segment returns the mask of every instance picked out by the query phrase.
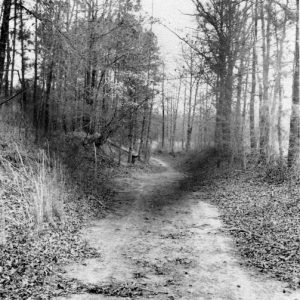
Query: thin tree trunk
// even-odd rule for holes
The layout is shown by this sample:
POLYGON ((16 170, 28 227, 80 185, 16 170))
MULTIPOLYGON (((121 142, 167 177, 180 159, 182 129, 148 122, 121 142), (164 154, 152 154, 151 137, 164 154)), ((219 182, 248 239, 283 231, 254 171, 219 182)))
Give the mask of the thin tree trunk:
POLYGON ((54 63, 55 62, 51 61, 48 72, 47 77, 46 88, 45 97, 44 116, 44 133, 45 135, 48 134, 49 130, 50 122, 50 95, 52 86, 53 76, 54 63))
POLYGON ((11 7, 11 0, 4 0, 3 5, 3 15, 1 28, 0 37, 0 94, 2 90, 3 77, 4 73, 5 61, 6 49, 9 37, 9 23, 11 7))
POLYGON ((148 108, 148 100, 144 105, 143 115, 142 122, 142 126, 140 136, 140 141, 139 145, 138 154, 139 159, 141 159, 141 155, 143 150, 144 144, 144 139, 146 127, 146 123, 148 108))
POLYGON ((188 111, 187 130, 187 138, 186 149, 187 153, 190 149, 191 147, 191 135, 192 127, 191 129, 192 111, 192 103, 193 85, 193 55, 191 52, 191 57, 190 76, 190 89, 188 107, 188 111))
MULTIPOLYGON (((247 150, 246 152, 247 146, 246 137, 247 137, 246 133, 247 115, 247 98, 248 86, 249 72, 247 72, 245 86, 244 91, 244 95, 243 99, 244 103, 243 107, 242 120, 241 138, 242 148, 242 155, 243 169, 246 170, 247 166, 247 150)), ((249 59, 247 62, 246 68, 248 71, 249 65, 249 59)))
POLYGON ((233 146, 232 157, 231 159, 233 162, 235 154, 239 157, 241 153, 242 141, 242 136, 241 132, 242 126, 242 113, 241 109, 242 93, 243 78, 245 69, 244 58, 245 57, 242 57, 240 63, 237 76, 238 77, 237 90, 237 100, 235 114, 234 126, 233 143, 232 148, 233 146))
POLYGON ((6 228, 5 230, 6 224, 6 214, 4 201, 5 197, 3 197, 3 191, 0 191, 0 246, 4 246, 6 243, 6 228))
MULTIPOLYGON (((35 129, 36 142, 38 139, 38 117, 37 113, 38 109, 37 96, 37 91, 38 71, 38 38, 37 40, 38 32, 37 34, 38 26, 38 20, 39 19, 35 18, 35 50, 34 69, 34 74, 33 93, 33 125, 35 129)), ((36 13, 38 13, 38 0, 36 0, 36 13)))
POLYGON ((185 148, 185 131, 186 115, 186 106, 187 90, 187 86, 185 83, 184 99, 183 112, 182 129, 182 150, 186 149, 185 148))
POLYGON ((150 106, 149 117, 147 132, 146 141, 146 146, 145 161, 148 163, 151 155, 151 147, 150 138, 152 122, 152 116, 154 101, 154 82, 153 84, 153 93, 150 106))
POLYGON ((7 41, 6 62, 6 67, 4 81, 4 93, 5 97, 8 97, 9 93, 9 68, 11 63, 10 50, 9 39, 8 37, 7 41))
POLYGON ((13 32, 12 49, 12 57, 11 70, 11 74, 10 83, 11 81, 10 88, 10 95, 14 94, 13 93, 14 82, 15 62, 16 46, 16 42, 17 24, 17 0, 14 0, 14 27, 13 32))
POLYGON ((269 150, 268 152, 269 144, 269 133, 270 127, 269 129, 270 124, 269 119, 269 76, 270 54, 270 43, 271 39, 270 28, 271 23, 270 16, 270 0, 268 0, 266 5, 267 13, 267 27, 265 31, 265 22, 263 5, 262 3, 261 12, 262 33, 263 49, 263 99, 261 116, 260 125, 260 152, 263 160, 266 161, 268 160, 269 150))
POLYGON ((182 82, 182 78, 180 75, 180 79, 178 93, 175 105, 174 116, 173 122, 172 135, 171 147, 171 151, 174 155, 174 149, 176 137, 177 122, 178 110, 179 102, 180 98, 181 86, 182 82))
POLYGON ((282 60, 284 48, 284 43, 286 36, 286 28, 287 14, 285 11, 285 15, 284 19, 282 36, 281 36, 279 48, 278 52, 277 73, 277 78, 276 83, 277 81, 278 95, 278 117, 277 130, 279 149, 279 154, 280 162, 284 161, 283 160, 283 142, 282 131, 281 127, 283 110, 282 91, 282 71, 281 73, 282 65, 282 60))
POLYGON ((165 66, 163 63, 163 71, 162 88, 162 149, 166 148, 165 147, 165 90, 165 66))
MULTIPOLYGON (((23 9, 21 6, 20 11, 20 30, 21 50, 21 81, 22 89, 24 90, 26 89, 25 73, 26 69, 25 58, 25 54, 24 35, 24 26, 23 13, 23 9)), ((27 110, 27 102, 26 91, 23 92, 22 95, 22 108, 26 114, 27 110)), ((20 3, 22 4, 22 0, 20 3)))
POLYGON ((257 27, 258 21, 257 11, 258 9, 258 0, 256 0, 254 11, 255 9, 254 18, 254 32, 253 49, 252 72, 252 76, 250 104, 250 135, 251 151, 255 151, 257 147, 257 143, 255 131, 255 105, 256 83, 256 76, 257 56, 256 45, 257 41, 258 25, 257 27))
POLYGON ((290 123, 290 135, 289 139, 288 160, 288 166, 291 167, 299 165, 300 138, 300 130, 299 126, 300 122, 299 101, 299 0, 296 0, 297 7, 297 11, 296 30, 295 49, 294 64, 295 65, 293 79, 293 84, 292 107, 292 111, 290 123))

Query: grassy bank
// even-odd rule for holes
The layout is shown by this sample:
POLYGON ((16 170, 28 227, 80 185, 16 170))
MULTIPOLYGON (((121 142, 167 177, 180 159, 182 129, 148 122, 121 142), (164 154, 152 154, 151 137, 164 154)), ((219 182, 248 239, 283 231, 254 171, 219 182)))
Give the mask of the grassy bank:
MULTIPOLYGON (((95 250, 89 247, 80 235, 80 230, 90 219, 104 215, 113 194, 109 182, 111 175, 112 163, 108 158, 98 157, 97 169, 93 168, 92 158, 94 154, 82 148, 76 153, 70 153, 75 142, 64 137, 64 148, 69 151, 60 153, 50 150, 49 142, 36 147, 30 136, 25 137, 23 132, 3 123, 1 127, 0 139, 0 191, 1 195, 0 220, 0 299, 49 299, 54 296, 64 294, 73 288, 78 289, 77 285, 63 278, 60 267, 65 264, 76 261, 80 261, 86 258, 100 256, 95 250)), ((62 146, 62 140, 56 141, 62 146)))

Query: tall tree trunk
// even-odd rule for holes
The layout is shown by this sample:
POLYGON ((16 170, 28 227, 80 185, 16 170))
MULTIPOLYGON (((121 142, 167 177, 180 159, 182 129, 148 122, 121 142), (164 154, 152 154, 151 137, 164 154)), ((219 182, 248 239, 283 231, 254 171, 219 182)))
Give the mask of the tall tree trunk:
POLYGON ((14 27, 13 32, 12 49, 12 57, 11 70, 10 87, 10 95, 14 94, 13 93, 14 81, 15 64, 16 46, 17 25, 17 0, 14 0, 14 27))
POLYGON ((129 143, 128 159, 127 160, 128 163, 133 163, 132 157, 133 149, 133 133, 134 127, 133 122, 132 118, 133 120, 133 114, 131 114, 129 129, 128 137, 129 143))
POLYGON ((10 48, 9 37, 7 41, 6 62, 6 66, 4 80, 4 93, 5 97, 8 97, 9 93, 9 68, 11 63, 10 48))
POLYGON ((144 139, 146 127, 146 124, 148 112, 148 108, 149 104, 148 103, 148 99, 144 105, 143 115, 142 122, 142 126, 140 136, 140 141, 139 145, 138 154, 139 159, 141 159, 141 155, 143 150, 144 144, 144 139))
POLYGON ((185 132, 186 116, 186 108, 187 92, 187 86, 185 83, 184 98, 183 112, 182 129, 182 150, 186 149, 185 148, 185 132))
MULTIPOLYGON (((243 100, 244 101, 243 105, 242 122, 241 134, 242 158, 243 169, 246 170, 247 164, 246 156, 247 152, 247 139, 246 141, 247 136, 246 132, 247 116, 247 98, 248 86, 249 72, 247 72, 246 76, 246 80, 245 84, 243 100)), ((249 59, 246 64, 246 68, 248 71, 249 65, 249 59)), ((250 144, 251 142, 251 135, 250 137, 250 144)), ((249 55, 248 57, 250 57, 250 52, 249 55)))
POLYGON ((232 102, 233 80, 233 73, 234 63, 232 58, 228 58, 229 60, 226 75, 224 82, 224 99, 222 99, 222 117, 223 121, 222 128, 222 148, 226 156, 230 153, 231 128, 231 110, 232 102))
POLYGON ((193 87, 193 55, 191 52, 190 69, 190 76, 189 89, 190 87, 189 95, 188 110, 187 129, 187 137, 186 150, 187 152, 190 151, 191 145, 191 132, 192 110, 192 105, 193 87))
POLYGON ((232 160, 233 161, 235 155, 239 157, 241 153, 242 141, 241 128, 242 130, 242 113, 241 109, 242 93, 242 89, 244 73, 245 70, 244 57, 241 57, 240 65, 238 71, 237 78, 238 76, 237 89, 237 100, 235 112, 234 125, 234 133, 232 137, 233 139, 232 148, 233 146, 232 157, 231 161, 232 160))
MULTIPOLYGON (((21 82, 22 88, 24 92, 22 94, 22 108, 26 114, 27 111, 27 105, 26 88, 25 73, 26 69, 25 58, 25 54, 24 35, 24 27, 23 12, 23 8, 21 5, 20 10, 20 33, 21 53, 21 82)), ((20 1, 20 4, 22 4, 22 1, 20 1)))
POLYGON ((45 135, 48 134, 49 130, 50 122, 50 97, 52 85, 53 77, 54 66, 54 62, 53 59, 50 63, 47 76, 46 87, 45 97, 44 114, 44 133, 45 135))
POLYGON ((252 78, 251 87, 250 108, 250 137, 251 151, 255 151, 257 147, 257 143, 255 131, 255 105, 256 83, 256 74, 257 56, 256 45, 257 41, 258 27, 258 11, 258 0, 256 0, 255 4, 254 13, 254 34, 252 54, 253 58, 252 63, 252 78))
POLYGON ((163 63, 163 71, 162 88, 162 149, 166 148, 165 147, 165 66, 163 63))
POLYGON ((176 138, 177 121, 178 111, 179 102, 180 98, 181 88, 182 81, 182 77, 180 75, 180 79, 178 93, 177 98, 175 104, 174 114, 174 118, 172 132, 171 150, 171 151, 174 155, 174 149, 176 138))
POLYGON ((218 74, 217 77, 216 85, 215 89, 216 91, 215 95, 216 101, 216 108, 215 135, 215 142, 214 140, 215 148, 219 151, 220 151, 222 147, 222 118, 221 111, 222 113, 221 98, 221 93, 222 85, 223 85, 221 81, 221 74, 218 74))
MULTIPOLYGON (((283 107, 282 94, 282 60, 284 49, 284 43, 286 36, 286 30, 287 14, 285 11, 285 18, 284 16, 282 35, 279 42, 279 46, 277 58, 277 74, 276 83, 278 90, 278 115, 277 130, 279 149, 279 154, 280 160, 282 163, 283 157, 283 141, 281 124, 282 124, 283 107)), ((278 44, 278 40, 277 38, 277 42, 278 44)))
POLYGON ((9 23, 11 7, 11 0, 4 0, 3 5, 3 13, 1 29, 0 36, 0 94, 2 90, 3 77, 4 73, 5 62, 6 48, 8 43, 9 35, 9 23))
POLYGON ((146 162, 150 162, 149 161, 151 154, 151 143, 150 138, 152 122, 152 117, 154 101, 154 84, 153 82, 152 96, 149 113, 149 118, 147 131, 146 142, 145 159, 146 162))
MULTIPOLYGON (((37 113, 38 109, 37 96, 37 91, 38 71, 38 38, 37 40, 38 32, 37 34, 38 26, 38 20, 39 19, 35 18, 35 50, 34 69, 34 74, 33 93, 33 125, 35 129, 36 141, 38 138, 38 117, 37 113)), ((36 13, 38 13, 38 0, 36 0, 36 13)))
POLYGON ((196 82, 196 85, 194 97, 194 101, 193 105, 192 116, 190 128, 190 135, 189 139, 190 141, 189 143, 191 144, 193 128, 194 127, 194 123, 196 111, 196 107, 198 102, 198 94, 199 90, 200 78, 198 78, 196 82))
POLYGON ((299 0, 296 0, 297 7, 297 11, 296 16, 297 14, 296 25, 296 31, 294 65, 293 85, 292 106, 292 111, 290 123, 290 135, 289 139, 288 160, 288 167, 292 167, 299 164, 300 142, 300 130, 299 123, 300 125, 299 98, 299 0))
POLYGON ((269 133, 270 127, 269 129, 270 124, 269 119, 269 77, 270 55, 270 43, 271 39, 270 28, 271 23, 270 16, 270 0, 268 0, 266 5, 267 13, 267 20, 265 20, 264 13, 263 2, 261 5, 261 22, 262 26, 263 58, 263 94, 262 101, 263 101, 261 109, 262 109, 261 115, 260 126, 260 152, 263 160, 266 161, 268 160, 269 150, 268 152, 269 144, 269 133), (265 31, 265 21, 267 21, 267 27, 265 31))

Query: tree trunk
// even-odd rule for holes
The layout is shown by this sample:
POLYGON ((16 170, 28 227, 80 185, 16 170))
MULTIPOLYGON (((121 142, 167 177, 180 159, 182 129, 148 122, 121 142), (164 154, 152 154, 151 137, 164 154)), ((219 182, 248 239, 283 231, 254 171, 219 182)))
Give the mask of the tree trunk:
POLYGON ((17 24, 17 0, 14 0, 14 26, 13 33, 12 50, 12 57, 11 70, 10 87, 10 95, 14 94, 13 93, 14 80, 15 64, 16 45, 17 24))
POLYGON ((238 77, 237 90, 237 100, 235 112, 234 125, 234 133, 232 137, 233 139, 232 150, 232 161, 234 160, 234 156, 238 156, 239 157, 241 153, 242 139, 241 131, 242 127, 242 113, 241 109, 242 93, 243 78, 245 69, 244 59, 242 56, 240 63, 237 76, 238 77))
POLYGON ((292 167, 299 164, 300 140, 300 133, 299 122, 300 124, 299 101, 299 0, 296 0, 297 7, 297 11, 296 30, 295 53, 294 59, 295 69, 294 67, 293 84, 292 107, 292 111, 290 123, 290 135, 289 139, 288 160, 288 167, 292 167))
MULTIPOLYGON (((281 162, 283 159, 283 142, 282 131, 281 127, 283 111, 282 90, 282 62, 284 47, 284 43, 286 36, 286 29, 287 13, 285 12, 282 35, 279 42, 279 48, 277 58, 277 76, 276 80, 278 91, 278 115, 277 130, 279 149, 279 156, 281 162)), ((277 42, 278 44, 278 40, 277 38, 277 42)))
POLYGON ((221 77, 219 73, 218 76, 216 84, 216 91, 215 95, 216 99, 216 108, 215 135, 215 142, 214 140, 215 148, 219 151, 220 151, 222 147, 222 109, 221 96, 220 98, 222 86, 223 85, 221 82, 221 77))
MULTIPOLYGON (((25 73, 26 69, 25 58, 25 54, 24 35, 24 26, 23 13, 23 9, 21 6, 20 11, 20 28, 21 56, 21 82, 22 88, 24 91, 22 94, 22 108, 26 114, 27 111, 27 105, 26 88, 25 73)), ((22 4, 22 0, 20 3, 22 4)))
POLYGON ((255 151, 257 147, 257 143, 255 131, 255 104, 256 84, 256 75, 257 55, 256 47, 258 28, 257 30, 258 18, 257 14, 258 6, 258 1, 256 0, 255 4, 254 23, 254 34, 253 47, 252 74, 251 92, 250 103, 250 137, 251 151, 255 151))
POLYGON ((10 52, 9 37, 7 40, 7 46, 6 57, 7 57, 6 61, 6 65, 4 81, 4 93, 5 97, 8 97, 9 93, 9 69, 11 62, 10 52))
POLYGON ((190 89, 189 94, 188 111, 187 130, 187 137, 186 150, 187 152, 190 151, 191 143, 191 137, 192 129, 191 125, 192 115, 192 103, 193 85, 193 55, 191 52, 191 59, 190 64, 191 62, 190 69, 190 80, 189 87, 190 89))
POLYGON ((179 88, 177 97, 175 105, 174 116, 173 123, 172 134, 171 151, 174 155, 174 149, 176 138, 177 120, 178 113, 178 109, 180 97, 181 88, 182 80, 181 75, 180 77, 179 88))
POLYGON ((263 5, 262 3, 261 12, 262 33, 263 51, 263 88, 261 113, 260 126, 260 150, 261 156, 264 161, 268 161, 269 150, 268 152, 269 142, 269 133, 270 127, 269 129, 270 124, 269 119, 269 77, 270 55, 270 43, 271 39, 270 28, 271 23, 270 16, 270 0, 268 0, 266 8, 267 10, 267 27, 265 32, 265 22, 263 5))
POLYGON ((52 60, 49 66, 47 77, 46 88, 45 96, 44 115, 44 133, 45 135, 48 134, 49 130, 50 120, 50 102, 49 104, 53 77, 54 62, 52 60))
POLYGON ((187 90, 187 86, 185 83, 184 98, 183 114, 182 127, 182 150, 186 149, 185 148, 185 131, 186 115, 186 106, 187 90))
POLYGON ((0 94, 2 90, 3 77, 4 73, 5 62, 6 48, 8 43, 9 35, 9 23, 11 7, 11 0, 4 0, 3 5, 3 13, 1 29, 0 36, 0 94))
POLYGON ((234 64, 232 58, 229 58, 227 73, 225 78, 224 87, 224 95, 222 111, 222 117, 223 121, 222 128, 222 148, 226 156, 227 155, 228 155, 230 151, 231 128, 231 111, 232 101, 233 79, 233 70, 234 64))
POLYGON ((154 84, 153 86, 153 95, 151 101, 149 114, 149 118, 147 132, 146 140, 145 161, 148 163, 151 155, 151 147, 150 138, 152 122, 152 116, 154 101, 154 84))
POLYGON ((198 78, 196 83, 196 87, 194 96, 194 100, 192 113, 192 117, 190 127, 190 132, 189 130, 190 134, 189 138, 190 148, 191 148, 192 133, 193 131, 195 116, 196 112, 196 108, 198 101, 197 102, 198 94, 199 90, 200 78, 198 78))
POLYGON ((141 159, 141 155, 143 150, 144 144, 144 138, 146 127, 146 123, 148 108, 148 99, 147 101, 144 105, 143 115, 142 122, 142 126, 140 136, 140 141, 139 145, 138 154, 139 159, 141 159))
MULTIPOLYGON (((38 71, 38 38, 37 40, 38 32, 37 34, 38 26, 38 20, 39 19, 35 18, 35 50, 34 69, 34 74, 33 93, 33 125, 35 129, 36 142, 38 138, 38 117, 37 113, 38 109, 37 96, 37 91, 38 71)), ((36 2, 36 13, 38 13, 38 0, 36 2)))
POLYGON ((165 90, 164 92, 165 88, 165 67, 163 63, 163 71, 162 88, 162 149, 166 148, 165 147, 165 90))

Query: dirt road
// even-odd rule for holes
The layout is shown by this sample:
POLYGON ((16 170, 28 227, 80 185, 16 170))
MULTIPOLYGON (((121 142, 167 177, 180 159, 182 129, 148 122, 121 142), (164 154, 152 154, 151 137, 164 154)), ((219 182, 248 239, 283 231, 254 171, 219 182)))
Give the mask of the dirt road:
MULTIPOLYGON (((155 160, 155 164, 163 164, 165 171, 153 174, 137 173, 131 178, 115 180, 120 192, 117 197, 117 204, 114 211, 104 219, 94 222, 83 234, 89 244, 98 249, 101 254, 101 258, 86 261, 84 265, 71 265, 66 268, 67 276, 76 278, 86 283, 93 283, 102 286, 110 285, 118 291, 132 291, 133 296, 129 296, 124 299, 146 299, 169 300, 173 299, 200 300, 215 300, 222 299, 231 300, 246 299, 269 300, 300 299, 300 295, 283 293, 284 288, 282 284, 260 276, 242 268, 236 255, 232 240, 222 229, 222 224, 219 218, 217 209, 211 205, 201 201, 201 192, 187 193, 181 192, 179 187, 184 175, 177 172, 160 160, 155 160)), ((99 300, 104 299, 122 299, 116 296, 88 295, 71 295, 65 299, 99 300)))

